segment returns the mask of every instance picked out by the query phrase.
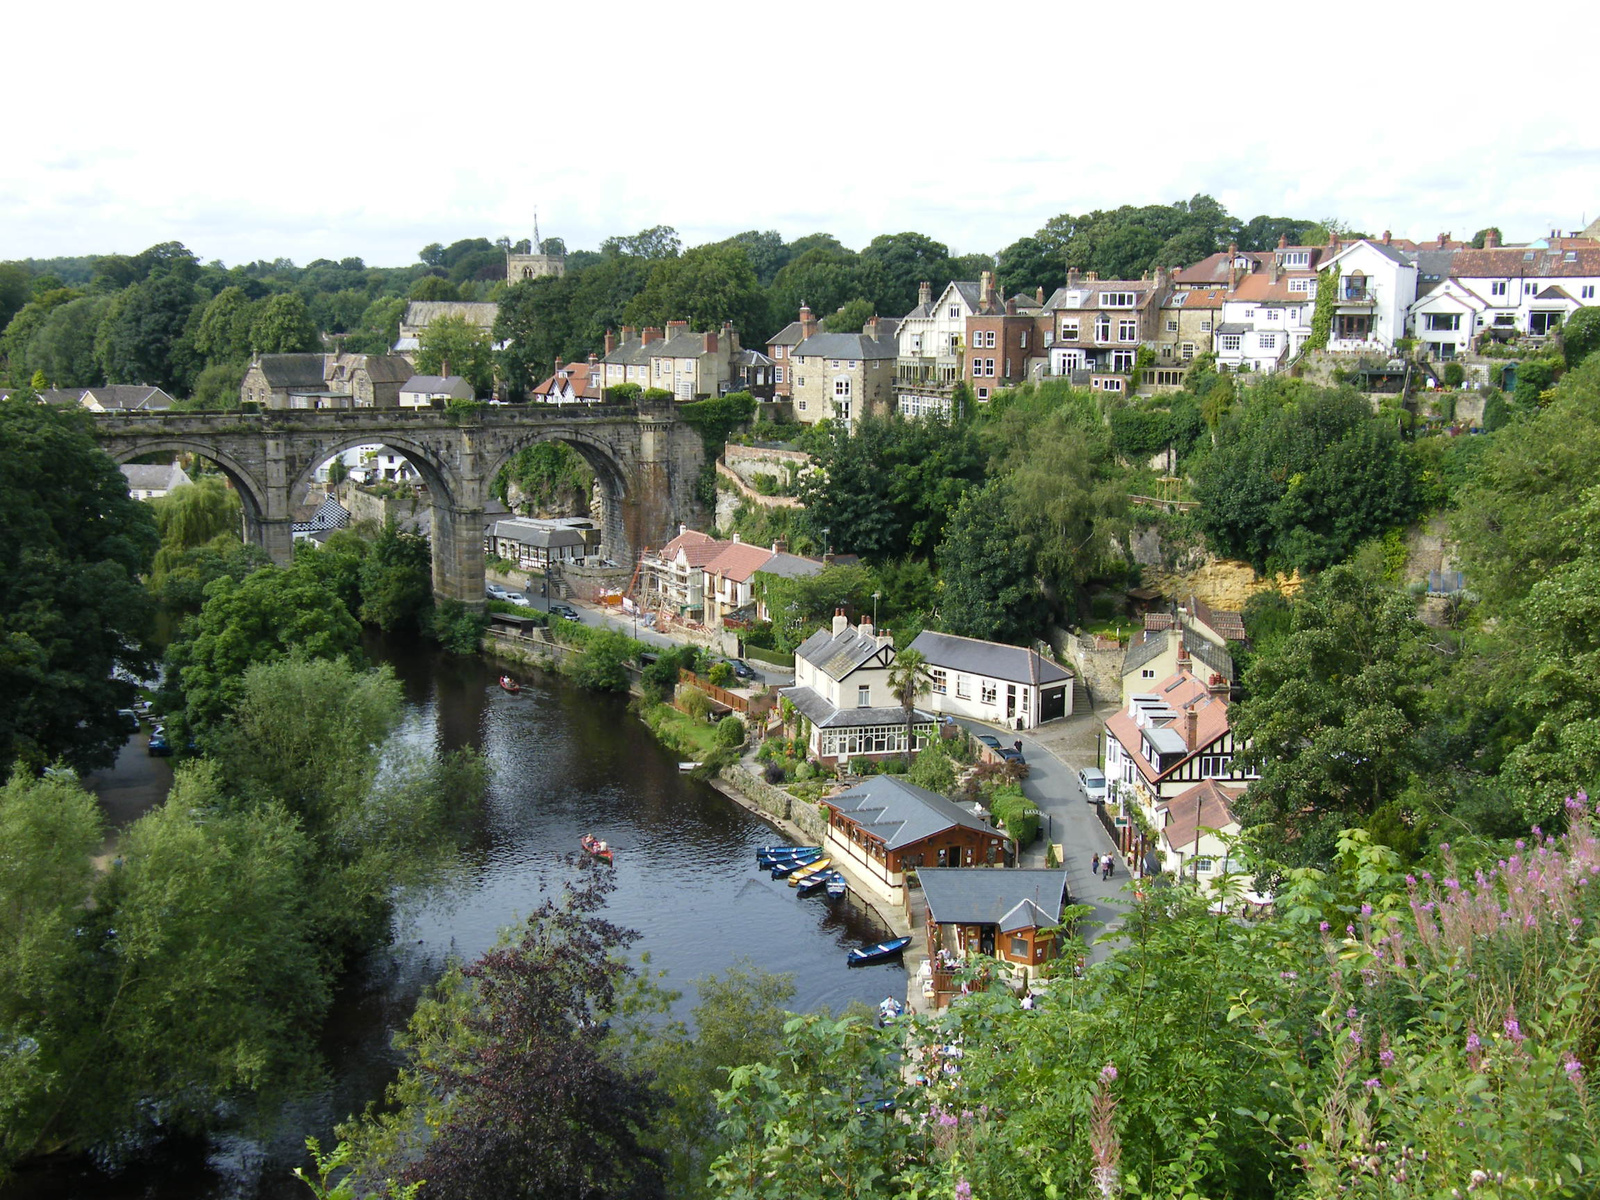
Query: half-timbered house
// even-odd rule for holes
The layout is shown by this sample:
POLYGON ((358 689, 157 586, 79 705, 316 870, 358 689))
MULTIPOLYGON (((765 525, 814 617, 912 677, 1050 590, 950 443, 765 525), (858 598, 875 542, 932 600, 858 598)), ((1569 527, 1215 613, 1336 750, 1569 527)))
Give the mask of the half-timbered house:
MULTIPOLYGON (((880 759, 906 753, 908 731, 905 711, 892 693, 888 676, 896 655, 892 635, 877 633, 869 620, 852 627, 842 609, 836 612, 830 629, 820 629, 797 648, 795 685, 780 692, 809 724, 808 747, 811 754, 826 761, 862 758, 880 759)), ((910 725, 911 751, 919 750, 933 735, 934 715, 914 708, 910 725)))

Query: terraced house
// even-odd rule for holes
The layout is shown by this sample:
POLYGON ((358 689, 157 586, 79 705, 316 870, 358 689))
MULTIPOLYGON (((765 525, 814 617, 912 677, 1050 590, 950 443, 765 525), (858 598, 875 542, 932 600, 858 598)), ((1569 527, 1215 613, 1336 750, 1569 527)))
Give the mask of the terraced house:
POLYGON ((1076 385, 1113 393, 1126 393, 1141 345, 1154 346, 1162 305, 1172 285, 1165 271, 1158 271, 1152 280, 1100 280, 1094 271, 1081 276, 1075 269, 1068 271, 1068 282, 1045 302, 1041 321, 1050 375, 1071 380, 1076 385))
POLYGON ((608 389, 626 383, 668 391, 679 401, 687 402, 724 394, 731 389, 735 373, 734 360, 740 355, 737 335, 729 322, 719 331, 692 332, 687 321, 674 320, 663 328, 647 327, 636 332, 633 326, 623 326, 620 343, 608 330, 605 341, 606 352, 600 359, 603 387, 608 389))

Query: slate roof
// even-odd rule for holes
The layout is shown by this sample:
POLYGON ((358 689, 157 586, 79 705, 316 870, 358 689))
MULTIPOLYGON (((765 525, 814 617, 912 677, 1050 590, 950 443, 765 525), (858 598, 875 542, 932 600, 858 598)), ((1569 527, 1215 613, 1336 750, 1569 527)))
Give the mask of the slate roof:
POLYGON ((733 356, 733 365, 744 367, 761 366, 773 365, 773 359, 757 350, 749 349, 742 349, 733 356))
MULTIPOLYGON (((876 636, 863 636, 857 626, 847 626, 845 630, 835 637, 830 626, 820 629, 804 641, 796 651, 796 656, 802 658, 833 680, 841 680, 876 655, 880 649, 876 636)), ((890 648, 891 660, 894 651, 890 648)))
POLYGON ((326 531, 345 528, 349 525, 351 514, 333 496, 328 495, 304 525, 296 524, 293 531, 308 532, 326 531))
POLYGON ((487 331, 494 325, 498 312, 498 304, 493 302, 427 301, 413 301, 408 304, 402 323, 404 327, 425 328, 441 317, 459 317, 487 331))
POLYGON ((373 383, 403 382, 412 376, 415 367, 401 355, 364 355, 361 361, 353 366, 351 370, 364 370, 373 383))
MULTIPOLYGON (((994 831, 988 824, 946 798, 894 776, 879 775, 869 777, 845 792, 825 799, 826 803, 881 840, 890 852, 911 845, 957 825, 993 835, 994 831)), ((996 871, 978 872, 975 868, 974 873, 1000 874, 996 871)))
POLYGON ((758 568, 758 572, 786 578, 806 577, 817 574, 825 568, 826 564, 819 560, 779 552, 758 568))
POLYGON ((1196 637, 1192 639, 1186 639, 1185 644, 1192 657, 1230 682, 1235 678, 1235 667, 1230 654, 1203 637, 1196 637))
POLYGON ((161 411, 170 409, 173 399, 160 388, 144 385, 119 384, 77 389, 80 393, 79 404, 86 403, 90 397, 104 409, 110 411, 161 411))
POLYGON ((412 375, 402 386, 400 391, 405 394, 437 396, 442 395, 457 399, 474 399, 473 387, 462 377, 458 376, 443 377, 428 375, 412 375))
POLYGON ((325 355, 317 353, 261 355, 254 365, 258 366, 266 379, 270 389, 306 388, 321 389, 325 383, 325 355))
POLYGON ((174 462, 164 464, 123 464, 120 468, 126 479, 130 490, 168 490, 178 483, 189 482, 186 475, 174 462))
POLYGON ((792 353, 796 357, 814 357, 826 359, 869 361, 898 358, 898 346, 893 336, 875 340, 863 334, 817 333, 798 344, 792 353))
POLYGON ((1146 663, 1160 656, 1168 647, 1168 638, 1172 635, 1170 629, 1144 630, 1142 637, 1134 640, 1125 654, 1121 673, 1126 674, 1141 667, 1146 663))
POLYGON ((924 629, 911 644, 911 648, 919 651, 930 665, 1019 683, 1043 685, 1073 679, 1073 673, 1049 661, 1032 649, 932 631, 924 629))
POLYGON ((1248 640, 1242 614, 1235 611, 1212 608, 1197 596, 1191 595, 1188 608, 1195 618, 1226 640, 1243 642, 1248 640))
POLYGON ((1600 276, 1600 246, 1590 249, 1539 249, 1505 248, 1475 250, 1465 249, 1457 252, 1449 274, 1456 278, 1532 278, 1600 276))
POLYGON ((918 877, 934 924, 995 925, 1003 932, 1059 925, 1067 881, 1067 868, 1040 868, 991 869, 918 867, 918 877))
POLYGON ((797 320, 789 323, 781 330, 766 341, 769 346, 783 345, 788 346, 796 345, 804 339, 802 324, 797 320))
MULTIPOLYGON (((904 727, 905 713, 902 706, 838 707, 809 687, 788 687, 780 690, 780 695, 788 700, 817 728, 848 728, 891 725, 904 727)), ((913 708, 913 725, 931 725, 935 719, 932 714, 913 708)))
POLYGON ((1250 332, 1253 327, 1249 323, 1237 322, 1220 324, 1215 331, 1218 335, 1240 335, 1250 332))
POLYGON ((537 548, 554 549, 571 546, 582 546, 586 544, 582 534, 573 529, 553 528, 513 518, 494 522, 494 536, 537 548))

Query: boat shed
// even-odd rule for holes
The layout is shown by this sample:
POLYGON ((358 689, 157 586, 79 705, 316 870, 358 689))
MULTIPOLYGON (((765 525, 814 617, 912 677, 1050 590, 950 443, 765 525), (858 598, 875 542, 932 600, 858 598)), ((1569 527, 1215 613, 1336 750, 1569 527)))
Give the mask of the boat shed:
POLYGON ((1005 838, 982 819, 943 796, 891 775, 868 776, 847 790, 823 800, 829 811, 829 825, 824 843, 826 851, 851 869, 852 876, 869 885, 875 894, 895 904, 904 904, 906 869, 917 868, 996 866, 1005 864, 1005 838))
POLYGON ((1067 873, 1065 867, 982 871, 923 868, 918 871, 925 905, 929 955, 935 962, 935 995, 946 995, 955 988, 941 985, 940 975, 949 975, 975 953, 1011 964, 1019 975, 1030 977, 1039 973, 1059 951, 1055 928, 1060 925, 1067 889, 1067 873))

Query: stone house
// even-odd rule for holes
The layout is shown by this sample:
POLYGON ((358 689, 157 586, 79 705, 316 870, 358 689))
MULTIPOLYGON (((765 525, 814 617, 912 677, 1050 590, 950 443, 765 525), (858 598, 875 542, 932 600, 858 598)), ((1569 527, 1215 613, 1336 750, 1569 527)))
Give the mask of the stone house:
POLYGON ((740 351, 737 334, 730 323, 725 322, 720 331, 691 332, 687 320, 668 321, 664 330, 647 326, 636 335, 632 326, 624 326, 620 343, 608 330, 605 342, 605 353, 601 358, 602 386, 607 389, 626 383, 668 391, 681 403, 727 394, 735 377, 734 362, 740 351))
POLYGON ((328 355, 320 353, 255 355, 241 383, 241 403, 254 403, 265 409, 313 408, 325 406, 315 402, 329 395, 326 385, 328 355))
POLYGON ((446 406, 450 400, 474 400, 474 391, 471 384, 461 376, 412 375, 399 389, 399 407, 413 409, 446 406))
MULTIPOLYGON (((1159 377, 1161 372, 1174 370, 1186 373, 1187 365, 1198 356, 1212 352, 1215 329, 1219 322, 1226 291, 1221 288, 1188 288, 1172 291, 1158 313, 1159 325, 1156 336, 1156 379, 1152 381, 1159 386, 1170 381, 1159 377)), ((1176 382, 1181 385, 1181 374, 1176 382)))
POLYGON ((843 862, 880 898, 896 904, 904 904, 906 870, 927 868, 995 866, 1005 864, 1005 837, 974 813, 940 795, 893 775, 866 776, 847 790, 822 800, 829 812, 829 825, 823 840, 824 853, 843 862))
POLYGON ((932 712, 976 719, 1014 729, 1030 729, 1073 711, 1073 673, 1051 662, 1032 649, 925 630, 910 645, 927 660, 931 682, 926 702, 932 712))
POLYGON ((1075 269, 1069 269, 1067 284, 1045 301, 1041 321, 1043 342, 1049 361, 1049 374, 1097 390, 1126 395, 1141 346, 1155 347, 1161 306, 1171 288, 1165 271, 1158 271, 1152 280, 1100 280, 1094 271, 1081 276, 1075 269))
POLYGON ((771 359, 773 370, 773 393, 776 398, 791 398, 793 391, 793 348, 817 331, 818 323, 809 307, 802 305, 797 319, 769 338, 767 344, 767 356, 771 359))
MULTIPOLYGON (((403 355, 414 363, 415 355, 420 346, 421 335, 434 321, 444 317, 461 318, 490 337, 498 314, 498 304, 491 302, 437 301, 413 301, 408 304, 399 327, 397 340, 392 353, 403 355)), ((504 348, 502 343, 496 349, 504 348)))
POLYGON ((123 464, 120 468, 127 481, 130 496, 135 499, 148 500, 164 496, 177 487, 190 484, 191 479, 179 464, 175 461, 167 464, 123 464))
MULTIPOLYGON (((828 628, 818 630, 797 649, 795 685, 780 692, 809 724, 808 745, 811 755, 825 761, 864 757, 876 760, 905 753, 908 744, 905 712, 890 690, 889 673, 896 656, 892 635, 877 633, 869 620, 852 627, 841 609, 828 628)), ((910 750, 919 750, 934 733, 934 717, 921 709, 913 709, 910 750)))
POLYGON ((328 392, 349 394, 349 403, 338 407, 368 408, 394 407, 398 405, 400 388, 413 375, 414 369, 409 360, 399 355, 340 354, 331 358, 325 374, 325 388, 328 392))
POLYGON ((800 423, 813 424, 825 419, 848 425, 857 417, 869 413, 886 413, 893 402, 898 349, 893 323, 873 317, 859 334, 814 332, 793 348, 792 364, 795 417, 800 423))

